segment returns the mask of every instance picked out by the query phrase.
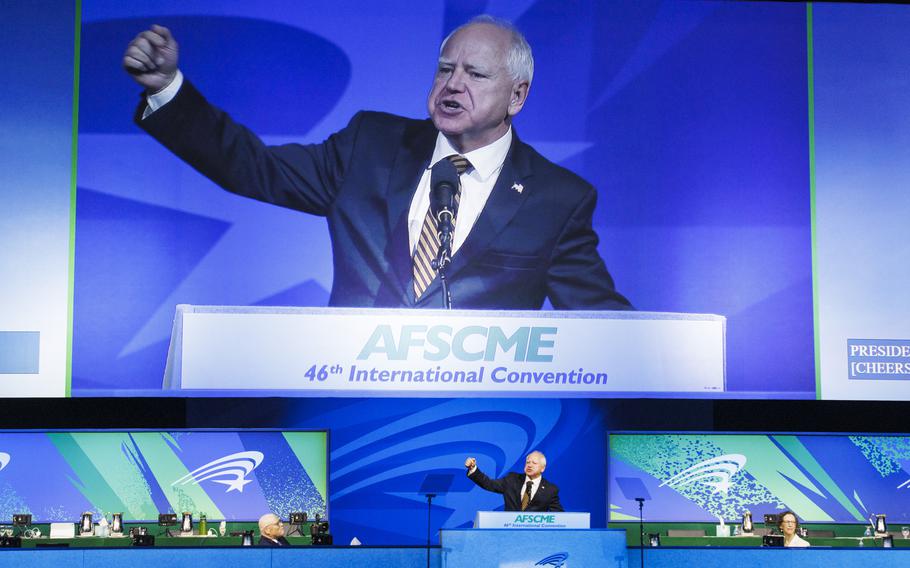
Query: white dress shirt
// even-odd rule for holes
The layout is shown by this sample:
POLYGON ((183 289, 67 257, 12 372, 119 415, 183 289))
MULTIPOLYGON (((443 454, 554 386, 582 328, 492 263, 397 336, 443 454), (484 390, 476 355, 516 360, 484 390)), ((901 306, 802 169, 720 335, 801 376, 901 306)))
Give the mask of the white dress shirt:
POLYGON ((537 478, 533 480, 526 476, 524 482, 522 486, 521 495, 523 496, 526 491, 527 484, 530 480, 532 483, 531 498, 530 496, 529 502, 533 499, 539 489, 542 478, 542 476, 538 476, 537 478))
MULTIPOLYGON (((464 242, 482 211, 491 193, 500 173, 512 141, 511 126, 502 137, 488 145, 462 155, 469 160, 472 167, 460 176, 461 193, 455 225, 452 252, 453 256, 464 242)), ((416 247, 430 203, 431 168, 440 160, 458 153, 442 133, 439 132, 429 168, 423 172, 411 202, 408 215, 409 245, 412 256, 416 247)))
POLYGON ((148 107, 144 110, 142 118, 144 119, 157 110, 172 100, 176 95, 183 83, 184 79, 182 72, 178 69, 175 78, 164 88, 154 93, 147 94, 146 98, 148 107))

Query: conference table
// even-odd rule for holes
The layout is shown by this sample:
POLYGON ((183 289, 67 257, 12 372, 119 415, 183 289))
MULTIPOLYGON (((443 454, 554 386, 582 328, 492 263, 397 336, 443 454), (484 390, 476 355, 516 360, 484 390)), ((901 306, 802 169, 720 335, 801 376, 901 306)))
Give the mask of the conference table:
MULTIPOLYGON (((762 536, 739 536, 721 537, 713 536, 671 537, 661 535, 660 540, 661 547, 673 546, 680 547, 762 547, 762 536)), ((883 548, 884 539, 877 537, 858 537, 846 536, 844 537, 814 537, 804 538, 814 547, 841 548, 883 548)), ((893 540, 893 548, 910 548, 910 541, 898 537, 893 540)), ((632 547, 638 544, 629 542, 628 546, 632 547)))
MULTIPOLYGON (((770 529, 756 524, 754 533, 732 536, 715 536, 718 525, 706 523, 649 523, 644 523, 645 544, 648 544, 647 535, 658 534, 661 547, 762 547, 762 534, 767 534, 770 529)), ((863 536, 867 525, 858 523, 847 524, 843 523, 837 524, 806 523, 800 526, 808 530, 808 536, 802 537, 814 547, 843 548, 882 548, 885 540, 879 536, 863 536)), ((627 522, 612 522, 607 526, 626 530, 626 545, 631 548, 639 546, 639 523, 627 522)), ((892 537, 892 547, 897 548, 910 548, 910 539, 905 539, 900 531, 901 526, 891 525, 888 532, 892 537)), ((727 530, 732 531, 736 525, 727 525, 727 530)))

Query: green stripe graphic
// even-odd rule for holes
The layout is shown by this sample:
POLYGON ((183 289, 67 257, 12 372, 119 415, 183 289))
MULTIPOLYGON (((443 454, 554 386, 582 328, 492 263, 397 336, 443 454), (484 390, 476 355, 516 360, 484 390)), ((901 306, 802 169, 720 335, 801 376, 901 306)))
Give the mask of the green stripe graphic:
POLYGON ((327 454, 327 434, 323 432, 284 432, 283 436, 308 475, 325 503, 328 505, 326 473, 328 469, 326 464, 327 454))
POLYGON ((810 194, 810 204, 812 275, 814 346, 816 400, 822 400, 820 345, 819 284, 816 197, 815 138, 814 77, 813 6, 810 1, 806 6, 807 34, 807 61, 808 115, 809 168, 810 194))
POLYGON ((75 243, 76 204, 77 184, 78 134, 81 46, 81 0, 76 0, 75 11, 73 96, 72 119, 71 154, 70 206, 69 211, 69 242, 68 265, 68 293, 66 351, 65 387, 64 396, 70 398, 72 385, 72 358, 73 336, 75 243))

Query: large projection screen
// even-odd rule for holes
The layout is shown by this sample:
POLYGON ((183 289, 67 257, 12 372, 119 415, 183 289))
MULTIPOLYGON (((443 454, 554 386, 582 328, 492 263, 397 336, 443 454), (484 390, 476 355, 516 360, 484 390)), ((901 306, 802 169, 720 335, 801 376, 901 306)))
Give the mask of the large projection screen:
MULTIPOLYGON (((622 292, 642 311, 715 314, 727 320, 726 390, 716 395, 735 398, 906 400, 910 395, 910 301, 904 290, 910 258, 907 135, 910 129, 907 29, 910 17, 903 6, 843 3, 591 0, 558 7, 543 1, 486 6, 496 16, 513 20, 535 49, 535 77, 528 103, 514 122, 515 133, 549 159, 589 180, 600 192, 593 222, 600 237, 599 250, 622 292)), ((154 22, 170 26, 181 46, 181 70, 206 96, 270 143, 319 143, 364 108, 423 119, 440 42, 453 28, 479 12, 474 2, 388 2, 371 6, 351 0, 239 2, 157 0, 143 4, 41 0, 41 10, 0 5, 4 28, 2 69, 18 81, 3 93, 0 235, 5 245, 0 252, 0 392, 3 396, 160 396, 171 324, 177 304, 325 307, 332 281, 332 252, 324 220, 230 195, 165 151, 132 123, 139 92, 119 63, 127 42, 154 22)))

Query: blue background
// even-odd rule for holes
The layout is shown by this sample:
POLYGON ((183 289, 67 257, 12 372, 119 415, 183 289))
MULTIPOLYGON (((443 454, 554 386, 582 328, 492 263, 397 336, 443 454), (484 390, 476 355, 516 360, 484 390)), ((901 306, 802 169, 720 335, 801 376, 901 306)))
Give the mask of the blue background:
POLYGON ((905 5, 862 6, 845 4, 815 6, 815 89, 817 197, 816 201, 817 309, 820 317, 818 351, 821 375, 820 398, 910 400, 910 374, 887 378, 850 380, 846 339, 883 339, 910 340, 910 296, 906 290, 910 275, 910 233, 907 222, 910 211, 910 113, 906 31, 910 25, 910 12, 905 5))
POLYGON ((0 351, 0 396, 64 396, 68 345, 67 330, 69 269, 73 125, 75 4, 58 0, 38 0, 34 2, 0 2, 0 74, 7 84, 0 91, 0 332, 35 332, 29 336, 21 336, 11 344, 10 334, 0 340, 7 345, 1 349, 28 347, 29 352, 21 352, 16 356, 0 351))

